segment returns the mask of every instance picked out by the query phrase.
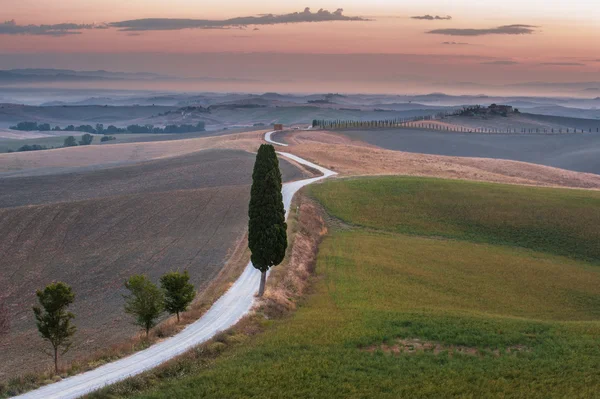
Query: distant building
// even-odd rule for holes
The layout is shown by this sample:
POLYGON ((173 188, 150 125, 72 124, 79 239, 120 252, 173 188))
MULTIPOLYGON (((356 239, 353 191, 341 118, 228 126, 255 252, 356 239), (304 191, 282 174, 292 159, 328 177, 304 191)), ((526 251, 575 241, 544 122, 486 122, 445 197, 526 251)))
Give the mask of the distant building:
POLYGON ((283 124, 274 124, 274 130, 277 131, 282 131, 283 129, 283 124))

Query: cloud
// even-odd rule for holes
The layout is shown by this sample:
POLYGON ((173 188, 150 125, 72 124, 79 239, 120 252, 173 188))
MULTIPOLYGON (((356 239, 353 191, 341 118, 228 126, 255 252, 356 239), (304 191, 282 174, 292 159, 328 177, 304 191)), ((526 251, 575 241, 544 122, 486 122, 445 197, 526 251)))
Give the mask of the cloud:
POLYGON ((314 13, 307 7, 301 12, 297 12, 279 15, 270 14, 255 16, 233 18, 225 20, 180 19, 158 18, 132 20, 110 23, 109 25, 124 31, 150 31, 171 30, 194 29, 224 29, 252 25, 268 25, 307 22, 348 21, 367 21, 360 17, 351 17, 343 15, 343 9, 340 8, 333 12, 321 9, 314 13))
POLYGON ((495 35, 501 34, 504 35, 521 35, 534 33, 537 26, 518 24, 507 25, 494 28, 480 29, 464 29, 458 28, 442 29, 438 29, 426 32, 430 34, 437 34, 453 36, 472 36, 495 35))
POLYGON ((508 60, 498 60, 494 61, 484 62, 481 64, 492 65, 514 65, 519 64, 519 62, 508 60))
POLYGON ((82 30, 97 29, 106 29, 107 25, 65 23, 50 25, 18 25, 14 19, 0 24, 0 35, 37 35, 58 36, 62 36, 80 34, 82 30))
POLYGON ((50 25, 18 25, 13 19, 0 24, 0 35, 33 35, 64 36, 81 34, 83 30, 117 28, 127 32, 192 29, 221 29, 240 28, 249 25, 266 25, 308 22, 345 21, 368 21, 360 17, 351 17, 343 15, 343 9, 340 8, 332 12, 322 9, 312 13, 308 7, 303 10, 305 11, 279 15, 267 14, 256 16, 240 17, 223 20, 177 19, 162 18, 140 19, 102 24, 84 24, 66 23, 50 25))
POLYGON ((447 42, 442 42, 443 45, 470 45, 469 43, 463 42, 445 41, 447 42))
POLYGON ((428 15, 418 16, 412 16, 411 19, 422 20, 450 20, 453 18, 452 17, 448 15, 446 16, 437 16, 439 15, 434 16, 427 14, 428 15))
POLYGON ((548 62, 544 63, 540 63, 539 65, 548 66, 584 66, 586 65, 582 63, 572 62, 548 62))

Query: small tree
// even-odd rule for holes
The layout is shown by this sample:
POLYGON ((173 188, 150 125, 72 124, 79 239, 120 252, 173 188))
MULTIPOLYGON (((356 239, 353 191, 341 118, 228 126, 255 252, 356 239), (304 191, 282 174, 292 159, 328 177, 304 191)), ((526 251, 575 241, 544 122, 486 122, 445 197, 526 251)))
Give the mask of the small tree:
POLYGON ((74 136, 68 136, 64 141, 64 147, 78 146, 76 145, 78 145, 76 140, 74 136))
POLYGON ((180 312, 185 311, 194 298, 196 294, 194 286, 189 283, 189 275, 187 271, 183 273, 177 272, 171 272, 166 274, 161 277, 160 281, 165 297, 164 308, 171 314, 176 314, 178 323, 180 320, 180 312))
POLYGON ((274 149, 272 145, 262 144, 258 151, 252 177, 253 180, 249 208, 249 234, 248 239, 251 252, 251 260, 255 268, 261 271, 261 278, 258 296, 263 296, 267 273, 268 269, 281 263, 284 258, 287 245, 287 225, 285 221, 285 213, 281 189, 282 185, 278 159, 274 149))
POLYGON ((135 317, 135 324, 145 329, 146 337, 148 337, 150 329, 156 325, 156 321, 164 309, 164 296, 161 290, 144 275, 134 275, 125 282, 125 287, 130 291, 130 295, 124 295, 125 301, 125 312, 135 317))
POLYGON ((72 304, 75 296, 73 291, 70 286, 62 282, 53 282, 44 288, 44 290, 38 290, 36 294, 41 306, 42 307, 34 306, 33 310, 36 320, 37 327, 41 336, 51 344, 53 349, 55 372, 58 373, 58 352, 60 348, 63 348, 62 354, 65 354, 69 349, 72 343, 71 338, 74 334, 76 330, 75 326, 71 324, 71 320, 75 317, 72 312, 67 312, 68 306, 72 304))
POLYGON ((94 136, 88 133, 84 134, 79 142, 80 145, 89 145, 93 142, 94 136))

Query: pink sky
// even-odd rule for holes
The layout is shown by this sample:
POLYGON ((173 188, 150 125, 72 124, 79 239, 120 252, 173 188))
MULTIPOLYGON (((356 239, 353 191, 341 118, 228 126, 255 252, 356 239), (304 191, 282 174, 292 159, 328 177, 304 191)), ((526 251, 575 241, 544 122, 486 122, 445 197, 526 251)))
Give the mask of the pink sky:
MULTIPOLYGON (((338 71, 348 82, 355 76, 364 87, 368 81, 377 82, 378 76, 368 76, 372 62, 381 58, 367 54, 402 54, 401 60, 382 71, 382 79, 392 75, 394 65, 400 76, 432 82, 456 80, 490 84, 543 80, 552 81, 600 81, 600 3, 590 0, 554 1, 530 0, 526 1, 504 0, 500 11, 496 2, 426 0, 419 2, 380 0, 365 1, 347 0, 343 2, 324 0, 312 7, 313 12, 322 7, 333 11, 339 7, 344 7, 344 15, 370 17, 370 22, 343 21, 272 25, 237 29, 188 29, 169 31, 122 32, 116 29, 84 30, 82 34, 62 36, 0 34, 0 68, 25 67, 68 67, 60 64, 58 55, 64 55, 72 69, 89 69, 86 59, 89 54, 105 54, 112 62, 101 67, 108 70, 157 72, 182 76, 241 77, 265 79, 265 75, 242 66, 215 69, 199 63, 195 69, 175 63, 170 67, 161 63, 147 63, 149 53, 154 55, 191 56, 199 60, 213 53, 232 53, 231 62, 244 62, 244 53, 297 54, 363 54, 351 64, 339 60, 338 71), (463 36, 425 33, 436 29, 488 29, 512 24, 533 25, 533 33, 520 35, 494 34, 463 36), (427 15, 452 15, 452 20, 414 20, 410 16, 427 15), (132 54, 139 54, 140 63, 133 62, 132 54), (16 65, 25 61, 30 65, 16 65)), ((3 19, 16 21, 18 25, 72 23, 105 23, 144 18, 178 18, 221 19, 269 13, 284 14, 302 10, 307 3, 294 0, 279 2, 228 0, 215 1, 177 0, 164 1, 132 0, 36 0, 21 0, 3 6, 3 19)), ((280 62, 281 70, 272 70, 273 80, 319 80, 319 76, 307 77, 296 66, 280 62)), ((310 63, 319 63, 318 57, 310 57, 310 63)), ((326 69, 335 69, 336 65, 327 65, 326 69)), ((294 56, 293 63, 303 62, 294 56)))

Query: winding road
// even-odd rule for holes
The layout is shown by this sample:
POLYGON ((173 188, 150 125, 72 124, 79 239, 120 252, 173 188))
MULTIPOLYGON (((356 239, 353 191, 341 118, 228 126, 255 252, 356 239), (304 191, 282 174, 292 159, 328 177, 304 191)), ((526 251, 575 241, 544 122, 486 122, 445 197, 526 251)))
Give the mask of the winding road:
MULTIPOLYGON (((250 262, 241 275, 225 294, 215 302, 208 312, 195 322, 189 325, 180 333, 137 353, 87 372, 71 377, 24 394, 17 397, 24 399, 64 399, 77 398, 95 391, 106 386, 126 379, 154 368, 165 362, 210 339, 217 333, 231 327, 250 311, 254 303, 260 280, 260 273, 250 262)), ((286 210, 286 219, 289 214, 290 204, 295 193, 303 187, 336 174, 336 173, 289 153, 278 152, 280 155, 320 171, 323 176, 291 182, 284 184, 282 189, 284 206, 286 210)), ((271 140, 271 135, 276 132, 267 132, 265 136, 265 141, 278 146, 288 146, 271 140)))

